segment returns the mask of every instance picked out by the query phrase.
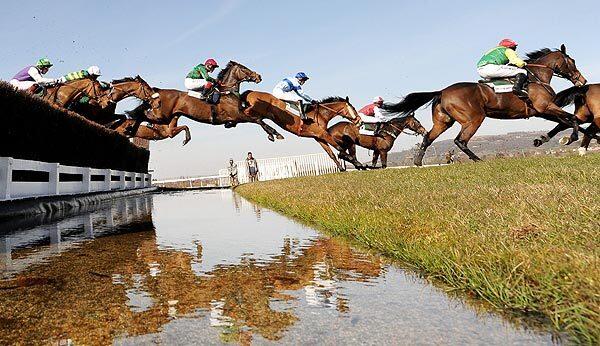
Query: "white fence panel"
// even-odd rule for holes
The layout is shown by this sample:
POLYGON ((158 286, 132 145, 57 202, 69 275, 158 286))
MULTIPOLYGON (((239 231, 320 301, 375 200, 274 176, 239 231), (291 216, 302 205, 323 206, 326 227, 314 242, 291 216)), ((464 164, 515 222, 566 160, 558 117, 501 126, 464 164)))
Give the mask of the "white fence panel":
POLYGON ((116 171, 114 170, 58 165, 60 164, 17 159, 6 157, 0 157, 0 200, 7 200, 34 197, 79 194, 93 192, 139 188, 151 186, 151 174, 116 171))

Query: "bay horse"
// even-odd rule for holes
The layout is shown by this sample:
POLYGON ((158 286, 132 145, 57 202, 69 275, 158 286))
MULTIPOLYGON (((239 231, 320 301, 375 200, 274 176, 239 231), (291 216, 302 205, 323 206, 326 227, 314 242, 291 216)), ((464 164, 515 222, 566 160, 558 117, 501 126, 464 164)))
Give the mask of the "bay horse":
MULTIPOLYGON (((555 97, 554 102, 561 107, 565 107, 574 104, 575 108, 574 114, 578 122, 582 124, 591 123, 584 133, 584 137, 578 150, 580 155, 584 155, 593 137, 600 142, 600 137, 597 135, 600 130, 600 84, 589 84, 581 87, 575 86, 559 92, 555 97)), ((535 145, 539 146, 548 141, 558 133, 569 128, 559 123, 556 127, 543 136, 536 140, 535 145)))
POLYGON ((119 119, 111 122, 107 127, 129 138, 136 137, 151 140, 160 140, 177 136, 180 132, 185 131, 186 137, 183 143, 183 146, 187 144, 191 138, 190 130, 187 125, 176 126, 172 132, 167 125, 153 124, 139 120, 144 118, 145 114, 152 106, 149 102, 145 101, 130 112, 125 112, 130 116, 122 115, 116 115, 119 119))
POLYGON ((243 111, 250 116, 257 117, 264 117, 271 120, 283 129, 298 136, 312 138, 318 142, 341 171, 345 170, 332 151, 330 146, 334 147, 339 153, 339 158, 346 160, 356 166, 361 166, 356 157, 348 154, 344 150, 328 132, 327 127, 330 120, 336 116, 341 116, 349 120, 355 124, 360 126, 361 120, 356 110, 349 101, 348 97, 344 98, 338 97, 329 97, 309 106, 305 113, 310 120, 306 120, 302 121, 299 116, 293 114, 286 110, 286 103, 270 94, 265 92, 255 91, 247 91, 242 96, 242 101, 248 105, 243 111))
MULTIPOLYGON (((340 122, 328 128, 328 131, 340 146, 352 156, 356 157, 356 145, 373 151, 372 164, 371 168, 375 168, 379 157, 381 157, 381 168, 387 168, 387 157, 388 153, 392 148, 396 139, 407 128, 416 133, 416 134, 425 135, 427 131, 414 116, 414 114, 402 117, 397 117, 381 124, 381 128, 376 135, 368 135, 360 134, 358 127, 351 123, 345 122, 340 122)), ((360 165, 357 169, 364 169, 360 165)))
POLYGON ((66 108, 75 101, 85 94, 95 101, 92 101, 102 107, 106 107, 110 104, 110 100, 106 94, 102 89, 100 84, 97 80, 89 78, 84 78, 47 87, 42 99, 61 107, 66 108))
POLYGON ((496 94, 492 88, 484 84, 467 82, 457 83, 439 91, 414 93, 408 95, 398 103, 384 105, 383 109, 389 112, 404 115, 414 112, 426 103, 432 105, 433 128, 425 136, 413 163, 419 166, 422 165, 422 160, 426 150, 437 137, 453 125, 456 121, 460 123, 462 128, 454 142, 471 160, 480 161, 479 157, 466 146, 486 117, 501 119, 522 119, 536 116, 562 123, 574 129, 569 141, 576 141, 578 137, 578 124, 573 114, 567 112, 553 102, 555 94, 549 83, 554 75, 567 79, 575 85, 584 85, 587 81, 578 70, 573 59, 567 55, 565 46, 561 45, 560 50, 552 50, 545 48, 528 54, 526 59, 529 78, 528 88, 530 101, 521 99, 513 93, 496 94))
POLYGON ((159 108, 146 113, 146 117, 151 123, 156 124, 168 125, 169 131, 175 132, 177 127, 177 121, 182 116, 198 122, 216 125, 224 124, 226 128, 234 127, 239 123, 255 123, 261 126, 268 134, 269 140, 274 141, 275 137, 279 139, 284 139, 277 131, 268 125, 259 117, 250 116, 242 111, 239 94, 239 87, 242 82, 252 82, 259 83, 263 80, 259 74, 236 62, 230 61, 217 77, 219 81, 219 88, 222 93, 220 101, 215 105, 191 96, 187 92, 171 89, 154 89, 159 95, 161 104, 159 108))
POLYGON ((128 97, 134 97, 142 101, 149 102, 154 110, 160 107, 160 101, 159 96, 147 82, 138 75, 135 77, 126 77, 121 79, 113 80, 109 85, 109 89, 105 90, 110 101, 106 107, 100 107, 94 104, 86 104, 78 103, 73 106, 71 110, 75 111, 90 120, 105 125, 117 119, 115 112, 117 103, 128 97))

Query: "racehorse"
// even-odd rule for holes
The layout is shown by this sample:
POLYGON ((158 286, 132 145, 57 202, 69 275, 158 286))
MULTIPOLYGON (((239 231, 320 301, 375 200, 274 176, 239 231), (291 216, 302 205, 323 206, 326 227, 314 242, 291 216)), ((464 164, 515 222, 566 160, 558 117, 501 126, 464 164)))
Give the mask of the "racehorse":
POLYGON ((274 129, 265 123, 261 118, 249 116, 242 111, 239 96, 239 89, 240 83, 249 81, 259 83, 263 80, 259 74, 236 62, 230 61, 218 76, 222 96, 219 102, 215 105, 187 94, 189 93, 171 89, 154 89, 159 95, 161 104, 159 108, 145 114, 150 123, 168 125, 168 131, 175 132, 179 117, 183 116, 199 122, 215 125, 223 124, 229 129, 239 123, 257 123, 269 134, 269 140, 273 141, 276 136, 279 140, 284 138, 274 129))
POLYGON ((41 98, 49 102, 65 108, 85 94, 94 100, 100 107, 107 107, 110 103, 108 96, 102 90, 100 83, 94 79, 86 78, 76 80, 47 87, 45 93, 41 98))
POLYGON ((554 75, 567 79, 575 85, 584 85, 587 81, 578 70, 573 59, 566 52, 566 48, 563 44, 560 50, 543 49, 527 54, 529 82, 528 88, 530 101, 521 99, 513 93, 496 94, 492 88, 484 84, 463 82, 452 85, 440 91, 413 93, 408 95, 397 104, 384 104, 383 108, 389 112, 404 115, 411 113, 427 103, 431 103, 432 107, 433 127, 425 136, 417 154, 414 159, 415 165, 422 165, 422 160, 426 150, 437 137, 458 121, 462 127, 454 142, 470 159, 476 161, 481 159, 467 147, 468 142, 480 126, 486 117, 501 119, 521 119, 535 116, 560 122, 574 129, 569 141, 576 141, 578 137, 578 124, 573 114, 567 112, 553 102, 555 94, 549 83, 554 75))
POLYGON ((306 114, 309 119, 302 121, 299 116, 293 114, 286 110, 286 103, 279 99, 268 93, 256 91, 247 91, 242 96, 242 102, 250 105, 243 111, 250 116, 259 117, 265 117, 270 119, 283 129, 296 135, 302 137, 314 138, 322 147, 336 164, 341 171, 345 170, 332 151, 330 145, 339 151, 339 158, 346 160, 356 166, 362 166, 355 156, 347 154, 331 135, 327 131, 327 125, 332 118, 339 115, 351 121, 358 126, 362 122, 356 110, 350 103, 348 98, 330 97, 322 100, 307 109, 306 114))
POLYGON ((167 125, 152 124, 138 120, 144 118, 144 114, 152 107, 150 103, 144 101, 144 102, 131 111, 127 112, 131 118, 129 118, 125 115, 116 115, 120 118, 112 122, 106 126, 127 137, 136 137, 151 140, 160 140, 168 138, 172 138, 179 134, 180 132, 185 131, 186 137, 183 143, 183 145, 187 144, 191 138, 190 129, 185 125, 177 126, 171 131, 167 125))
MULTIPOLYGON (((416 133, 421 135, 425 135, 427 131, 414 116, 414 113, 408 116, 402 117, 397 117, 383 124, 377 135, 365 135, 359 133, 359 128, 353 124, 346 122, 340 122, 329 127, 328 131, 338 144, 352 156, 356 157, 356 145, 366 148, 373 151, 372 166, 369 168, 375 168, 380 155, 383 169, 387 167, 387 157, 388 153, 392 148, 397 137, 407 128, 416 133)), ((355 167, 361 169, 365 167, 355 167)))
POLYGON ((115 115, 116 106, 118 102, 128 97, 135 97, 143 101, 149 102, 152 108, 156 109, 160 107, 160 101, 159 96, 147 82, 139 76, 133 77, 127 77, 111 81, 109 90, 104 90, 109 98, 110 102, 106 107, 100 107, 96 105, 88 103, 87 104, 79 103, 73 105, 71 110, 75 111, 88 119, 103 125, 109 125, 119 117, 115 115))
MULTIPOLYGON (((584 155, 587 151, 588 147, 593 137, 600 142, 600 137, 597 135, 600 130, 600 84, 591 84, 580 87, 574 86, 558 93, 553 101, 562 108, 575 103, 575 115, 577 120, 582 124, 587 123, 592 123, 584 133, 584 137, 580 145, 579 151, 580 155, 584 155)), ((568 128, 562 124, 558 124, 555 128, 550 131, 545 135, 536 140, 535 145, 539 146, 548 141, 558 133, 568 128)))

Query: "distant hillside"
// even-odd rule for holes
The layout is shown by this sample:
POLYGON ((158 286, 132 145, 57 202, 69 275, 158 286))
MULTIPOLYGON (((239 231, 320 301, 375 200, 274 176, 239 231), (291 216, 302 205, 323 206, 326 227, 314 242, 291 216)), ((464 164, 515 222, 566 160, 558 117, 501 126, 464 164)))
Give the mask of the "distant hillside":
MULTIPOLYGON (((533 146, 533 140, 546 132, 513 132, 501 135, 477 136, 471 139, 469 146, 477 155, 483 159, 493 157, 508 156, 506 157, 521 156, 552 155, 562 155, 571 153, 579 147, 579 143, 572 144, 569 146, 562 146, 557 142, 566 132, 560 134, 555 137, 549 142, 537 148, 533 146)), ((427 151, 424 161, 425 164, 442 163, 446 162, 445 156, 448 151, 454 151, 459 161, 463 161, 468 160, 467 156, 454 144, 453 139, 436 141, 427 151)), ((404 151, 390 153, 388 157, 388 166, 412 165, 415 147, 404 151)), ((590 150, 600 150, 600 146, 594 139, 590 146, 590 150)))

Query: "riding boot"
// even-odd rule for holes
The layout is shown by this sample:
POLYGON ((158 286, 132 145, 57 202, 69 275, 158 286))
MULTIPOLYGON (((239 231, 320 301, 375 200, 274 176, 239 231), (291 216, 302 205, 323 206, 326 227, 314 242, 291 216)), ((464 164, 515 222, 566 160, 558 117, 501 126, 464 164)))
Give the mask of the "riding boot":
POLYGON ((520 74, 516 75, 516 80, 513 88, 513 92, 518 96, 524 98, 528 98, 528 93, 526 88, 527 76, 526 74, 520 74))
POLYGON ((305 108, 302 100, 300 100, 299 99, 298 104, 300 115, 301 120, 303 120, 303 121, 307 119, 307 117, 305 113, 305 108))

